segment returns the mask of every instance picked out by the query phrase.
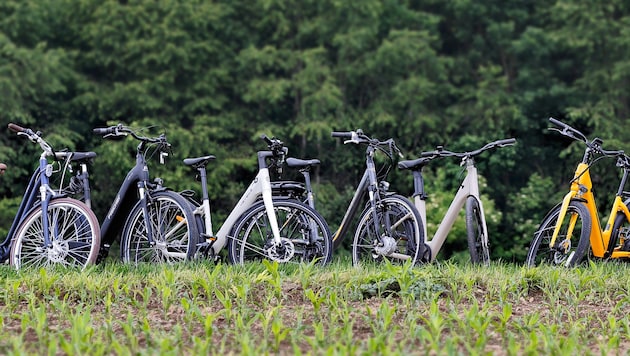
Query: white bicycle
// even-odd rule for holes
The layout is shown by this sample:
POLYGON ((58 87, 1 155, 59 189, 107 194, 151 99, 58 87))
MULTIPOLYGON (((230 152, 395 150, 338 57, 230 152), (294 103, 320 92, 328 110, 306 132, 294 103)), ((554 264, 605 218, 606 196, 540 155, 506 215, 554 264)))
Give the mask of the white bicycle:
POLYGON ((413 171, 414 187, 413 200, 423 222, 425 244, 428 248, 423 249, 424 255, 418 257, 421 262, 431 262, 435 260, 455 222, 461 209, 465 207, 467 236, 468 246, 472 263, 489 264, 489 247, 487 227, 482 203, 480 198, 477 169, 473 158, 489 149, 514 145, 516 140, 512 138, 491 142, 474 151, 458 153, 446 150, 440 145, 436 150, 421 153, 420 158, 412 160, 400 161, 397 167, 413 171), (461 164, 466 170, 466 175, 432 239, 428 240, 426 210, 426 202, 427 196, 425 192, 422 170, 430 161, 442 157, 456 157, 461 159, 461 164))
POLYGON ((216 158, 212 155, 185 159, 184 163, 198 171, 202 187, 202 201, 193 212, 200 218, 200 236, 196 254, 216 259, 223 248, 227 245, 229 262, 238 264, 266 259, 282 263, 295 262, 308 262, 316 260, 318 264, 326 264, 331 260, 332 248, 331 234, 323 217, 315 210, 302 202, 290 197, 273 195, 269 170, 270 165, 282 165, 288 151, 281 141, 263 136, 268 146, 268 150, 258 152, 258 173, 215 235, 213 231, 207 187, 206 165, 216 158))

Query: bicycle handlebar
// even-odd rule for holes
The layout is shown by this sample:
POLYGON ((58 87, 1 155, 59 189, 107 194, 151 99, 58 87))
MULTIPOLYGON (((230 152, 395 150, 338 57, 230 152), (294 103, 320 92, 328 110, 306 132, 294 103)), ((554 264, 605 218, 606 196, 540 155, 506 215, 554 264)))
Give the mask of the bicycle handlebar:
POLYGON ((421 158, 429 158, 450 157, 467 158, 471 158, 476 156, 490 149, 496 148, 500 148, 513 145, 517 142, 515 138, 508 138, 494 141, 486 144, 481 148, 476 150, 465 152, 456 152, 445 150, 443 146, 437 146, 436 150, 423 152, 420 155, 421 158))
POLYGON ((272 157, 268 157, 271 161, 268 168, 273 168, 278 174, 282 174, 283 166, 285 158, 288 153, 288 148, 284 146, 284 143, 280 140, 274 137, 270 138, 265 134, 263 134, 259 137, 266 142, 268 149, 272 154, 272 157))
POLYGON ((603 141, 599 138, 595 138, 590 141, 587 138, 583 133, 567 124, 560 121, 550 116, 549 121, 555 125, 563 129, 554 128, 550 128, 550 130, 558 131, 561 134, 575 140, 583 142, 590 149, 604 156, 612 157, 625 155, 624 150, 606 150, 602 148, 603 141))
POLYGON ((166 141, 166 137, 163 133, 156 137, 148 137, 140 135, 136 131, 129 127, 119 124, 115 126, 111 126, 107 128, 94 128, 93 133, 101 135, 105 138, 113 137, 117 137, 130 135, 136 139, 143 142, 148 143, 161 143, 167 146, 171 145, 166 141))
POLYGON ((49 156, 55 154, 52 148, 40 135, 42 134, 39 132, 35 132, 29 128, 25 128, 13 123, 9 123, 8 128, 12 131, 16 132, 18 135, 22 135, 27 137, 31 142, 39 144, 41 148, 45 155, 49 156))
POLYGON ((115 131, 115 129, 111 127, 109 128, 95 128, 93 129, 93 133, 100 135, 104 135, 113 134, 115 131))
POLYGON ((20 133, 25 131, 28 130, 18 125, 13 123, 9 123, 8 126, 9 129, 17 133, 20 133))
POLYGON ((352 137, 352 132, 339 132, 333 131, 330 135, 334 138, 344 138, 351 139, 352 137))
POLYGON ((164 157, 169 155, 171 149, 171 145, 167 140, 165 134, 161 134, 156 137, 148 137, 139 135, 136 131, 129 127, 118 124, 118 125, 105 128, 96 128, 92 130, 96 134, 103 135, 103 138, 115 138, 130 135, 141 143, 137 147, 137 154, 141 154, 145 155, 148 151, 147 144, 156 144, 159 152, 159 161, 161 165, 165 163, 164 157))
POLYGON ((360 129, 355 130, 357 131, 351 131, 341 132, 333 131, 331 134, 332 137, 337 138, 342 138, 346 139, 343 144, 351 143, 358 144, 366 144, 371 147, 376 148, 384 152, 386 151, 381 147, 385 146, 388 147, 390 152, 388 154, 392 160, 394 154, 398 154, 399 157, 403 157, 401 150, 397 146, 395 142, 392 138, 383 141, 373 138, 371 138, 367 135, 360 129))
POLYGON ((563 129, 562 130, 555 128, 550 128, 551 130, 555 130, 559 132, 563 135, 574 139, 582 141, 588 144, 588 140, 583 133, 567 124, 560 121, 550 116, 549 120, 551 123, 563 129))

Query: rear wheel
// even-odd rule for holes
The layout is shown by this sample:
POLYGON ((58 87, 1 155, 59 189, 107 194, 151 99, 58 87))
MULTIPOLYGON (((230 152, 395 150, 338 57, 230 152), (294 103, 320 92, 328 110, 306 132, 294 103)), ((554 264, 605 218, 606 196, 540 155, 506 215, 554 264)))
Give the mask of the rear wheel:
POLYGON ((121 257, 124 263, 174 263, 190 259, 194 256, 196 246, 199 236, 196 219, 190 204, 187 200, 177 193, 170 191, 161 191, 147 194, 149 200, 148 213, 148 219, 146 219, 141 204, 137 204, 132 210, 125 225, 121 242, 121 257), (153 243, 148 240, 146 220, 150 221, 153 243))
POLYGON ((257 261, 265 259, 285 263, 310 262, 314 260, 321 265, 328 263, 331 259, 332 251, 332 241, 328 226, 319 213, 310 207, 296 200, 274 199, 273 204, 278 224, 281 239, 280 243, 275 242, 264 203, 259 201, 243 214, 235 224, 230 235, 228 247, 228 254, 230 262, 240 264, 251 261, 257 261))
POLYGON ((47 212, 50 246, 45 246, 44 237, 44 228, 41 205, 31 212, 16 230, 15 239, 12 244, 10 255, 10 263, 18 269, 23 268, 32 268, 47 267, 55 265, 84 268, 89 265, 95 263, 100 245, 100 227, 97 219, 93 212, 83 203, 77 200, 69 198, 58 198, 50 201, 47 212))
POLYGON ((466 207, 466 224, 468 245, 472 263, 485 265, 489 264, 489 243, 487 233, 487 229, 484 225, 482 218, 482 214, 480 202, 475 197, 471 196, 467 198, 466 207))
POLYGON ((591 223, 591 216, 586 206, 582 203, 573 201, 569 205, 561 226, 557 237, 553 246, 550 246, 554 230, 556 226, 560 213, 561 207, 557 206, 549 212, 534 235, 534 238, 529 249, 525 265, 534 266, 542 264, 563 265, 570 267, 580 264, 590 247, 591 223))
POLYGON ((372 263, 381 263, 387 260, 393 263, 401 263, 411 259, 412 265, 416 263, 420 254, 419 251, 425 251, 422 223, 416 208, 403 196, 393 195, 385 198, 377 203, 376 212, 377 224, 374 223, 374 210, 370 207, 362 213, 352 246, 352 253, 353 265, 372 263))

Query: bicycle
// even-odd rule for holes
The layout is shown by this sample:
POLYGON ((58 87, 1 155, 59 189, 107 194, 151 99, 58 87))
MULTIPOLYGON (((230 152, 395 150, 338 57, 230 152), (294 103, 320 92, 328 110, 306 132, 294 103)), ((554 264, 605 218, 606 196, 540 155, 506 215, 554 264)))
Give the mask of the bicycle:
POLYGON ((481 148, 470 152, 454 152, 445 150, 443 146, 439 146, 433 151, 422 152, 419 159, 398 162, 398 168, 405 170, 410 170, 413 175, 414 187, 413 200, 422 220, 424 243, 429 247, 424 251, 428 252, 421 258, 421 262, 431 262, 435 260, 455 222, 461 210, 465 207, 465 216, 468 247, 472 263, 488 264, 490 259, 488 232, 482 202, 480 198, 478 179, 478 173, 474 158, 484 152, 493 148, 509 146, 515 144, 516 140, 511 138, 488 143, 481 148), (426 205, 427 196, 425 192, 422 170, 432 160, 445 157, 453 157, 461 159, 460 165, 465 167, 466 175, 463 179, 447 211, 441 221, 437 230, 432 238, 428 240, 426 205))
POLYGON ((128 172, 102 223, 102 244, 99 256, 99 262, 107 256, 112 244, 120 234, 120 255, 123 262, 132 262, 137 264, 141 262, 172 263, 190 259, 194 256, 199 233, 196 224, 186 224, 181 222, 194 221, 194 215, 189 201, 181 195, 163 186, 160 178, 150 181, 147 160, 149 153, 158 153, 160 162, 163 163, 170 150, 170 146, 164 134, 154 137, 145 137, 132 128, 120 124, 106 128, 97 128, 92 131, 108 139, 130 136, 139 141, 136 151, 136 163, 128 172))
POLYGON ((549 129, 572 139, 583 143, 586 147, 582 160, 577 166, 570 182, 570 190, 564 197, 562 201, 547 213, 535 234, 527 254, 526 265, 531 266, 547 263, 569 267, 575 266, 582 262, 589 250, 593 257, 614 259, 630 258, 630 198, 630 193, 623 190, 627 182, 630 169, 630 158, 621 150, 606 150, 602 148, 603 141, 599 138, 589 139, 580 131, 554 118, 549 118, 550 122, 556 126, 549 129), (624 171, 611 208, 610 214, 604 229, 602 229, 593 192, 593 185, 590 174, 590 167, 599 160, 608 157, 616 158, 616 165, 624 171))
POLYGON ((409 261, 413 264, 425 253, 422 232, 422 224, 417 210, 409 200, 398 194, 388 191, 389 183, 379 178, 376 171, 376 165, 374 159, 376 153, 381 152, 385 154, 389 161, 383 176, 386 176, 394 160, 394 155, 403 155, 392 138, 382 141, 368 136, 361 129, 355 131, 339 132, 332 132, 332 137, 345 139, 344 144, 357 144, 366 145, 366 168, 347 209, 337 230, 333 235, 333 241, 335 249, 339 246, 350 228, 351 224, 367 193, 368 200, 359 216, 359 220, 352 243, 352 261, 354 266, 364 263, 400 262, 409 261))
POLYGON ((270 164, 280 168, 288 151, 281 141, 263 136, 268 145, 268 150, 258 151, 258 173, 216 233, 213 231, 207 185, 207 177, 206 166, 216 158, 211 155, 185 159, 183 163, 197 170, 201 183, 202 201, 194 211, 195 215, 199 217, 201 236, 198 252, 202 255, 217 259, 221 250, 227 246, 228 262, 238 264, 265 259, 282 263, 315 261, 322 266, 330 261, 332 252, 330 233, 325 221, 318 212, 300 201, 280 193, 280 188, 276 186, 276 195, 270 180, 270 164))
POLYGON ((76 199, 68 198, 65 194, 56 192, 51 188, 49 180, 53 173, 53 165, 48 162, 48 158, 71 160, 92 159, 95 153, 55 152, 51 146, 41 137, 41 133, 10 123, 9 129, 39 145, 42 150, 38 168, 33 172, 6 238, 0 245, 0 259, 4 261, 8 260, 16 269, 27 268, 48 267, 55 265, 84 268, 96 262, 100 241, 100 230, 97 218, 86 204, 76 199))

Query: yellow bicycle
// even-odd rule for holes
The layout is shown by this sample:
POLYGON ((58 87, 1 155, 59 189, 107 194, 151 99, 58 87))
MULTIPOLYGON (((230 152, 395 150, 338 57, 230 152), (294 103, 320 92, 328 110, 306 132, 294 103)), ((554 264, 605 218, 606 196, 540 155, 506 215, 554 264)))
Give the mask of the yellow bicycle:
POLYGON ((593 257, 604 258, 630 258, 630 204, 629 193, 623 191, 630 171, 630 158, 621 150, 603 150, 602 145, 603 141, 597 137, 589 141, 584 134, 568 125, 550 117, 550 120, 556 127, 550 129, 559 132, 565 136, 584 143, 586 147, 583 158, 576 168, 569 193, 565 195, 562 201, 547 214, 535 234, 527 255, 526 265, 533 266, 546 263, 570 267, 579 264, 590 250, 593 257), (616 165, 623 169, 623 174, 611 210, 610 215, 604 229, 601 226, 594 196, 592 189, 593 185, 590 174, 590 168, 595 162, 604 157, 616 157, 616 165))

